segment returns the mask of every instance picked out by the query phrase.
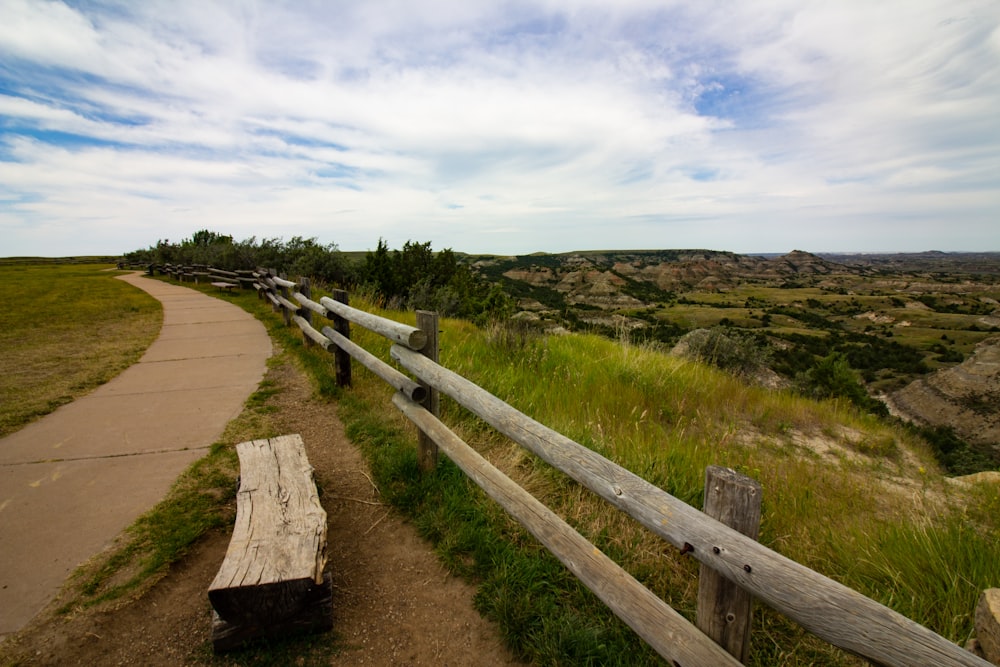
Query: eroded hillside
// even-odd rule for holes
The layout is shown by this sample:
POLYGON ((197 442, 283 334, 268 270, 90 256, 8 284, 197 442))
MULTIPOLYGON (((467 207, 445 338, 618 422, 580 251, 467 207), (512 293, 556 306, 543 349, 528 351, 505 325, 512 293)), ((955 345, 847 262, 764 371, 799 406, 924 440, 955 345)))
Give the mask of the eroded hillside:
POLYGON ((586 330, 670 347, 692 330, 722 326, 752 336, 770 351, 771 369, 784 377, 786 386, 802 382, 822 360, 841 355, 872 397, 888 397, 897 413, 922 424, 951 428, 966 441, 993 449, 1000 463, 1000 436, 997 432, 1000 372, 992 360, 997 346, 989 341, 1000 332, 1000 253, 959 254, 934 252, 905 255, 815 255, 801 250, 778 256, 750 256, 712 250, 639 250, 474 258, 474 267, 517 300, 517 317, 547 331, 586 330))
POLYGON ((943 369, 916 380, 887 398, 890 408, 902 417, 931 425, 949 427, 964 440, 979 446, 992 448, 996 457, 1000 460, 1000 335, 985 340, 979 344, 973 354, 959 365, 943 369))

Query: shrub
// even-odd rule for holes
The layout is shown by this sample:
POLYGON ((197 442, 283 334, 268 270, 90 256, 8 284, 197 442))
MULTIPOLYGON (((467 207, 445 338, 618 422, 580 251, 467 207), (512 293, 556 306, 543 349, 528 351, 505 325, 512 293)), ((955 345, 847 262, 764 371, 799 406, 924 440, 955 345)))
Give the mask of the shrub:
POLYGON ((513 303, 499 286, 492 286, 466 264, 460 262, 452 250, 447 249, 434 253, 430 243, 416 243, 408 241, 401 250, 390 251, 386 242, 380 238, 376 251, 368 253, 358 272, 358 282, 369 286, 388 302, 397 302, 413 309, 435 310, 442 315, 484 322, 490 319, 509 317, 513 311, 513 303))
POLYGON ((995 470, 1000 463, 995 457, 990 455, 988 448, 978 448, 960 438, 951 426, 939 426, 929 427, 911 426, 910 428, 921 436, 931 445, 936 457, 949 474, 958 475, 966 475, 988 470, 995 470))
POLYGON ((870 396, 843 353, 834 352, 819 360, 800 380, 800 387, 806 394, 816 398, 844 398, 865 411, 884 416, 888 416, 888 411, 884 404, 870 396))
POLYGON ((718 326, 711 329, 699 329, 691 332, 683 337, 681 348, 683 355, 717 367, 742 377, 752 377, 768 365, 771 353, 769 345, 751 334, 729 328, 718 326))

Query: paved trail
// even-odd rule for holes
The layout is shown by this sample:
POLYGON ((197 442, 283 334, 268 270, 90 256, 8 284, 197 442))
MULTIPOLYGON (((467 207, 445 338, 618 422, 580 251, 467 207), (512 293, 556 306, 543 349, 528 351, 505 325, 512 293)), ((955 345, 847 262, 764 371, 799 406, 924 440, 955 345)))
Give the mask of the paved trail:
POLYGON ((271 352, 271 342, 262 324, 238 307, 190 289, 130 274, 120 278, 151 294, 164 305, 163 329, 140 361, 103 386, 0 441, 0 638, 21 628, 48 603, 74 568, 107 546, 126 527, 163 497, 175 478, 220 436, 226 424, 241 412, 244 401, 258 387, 271 352))

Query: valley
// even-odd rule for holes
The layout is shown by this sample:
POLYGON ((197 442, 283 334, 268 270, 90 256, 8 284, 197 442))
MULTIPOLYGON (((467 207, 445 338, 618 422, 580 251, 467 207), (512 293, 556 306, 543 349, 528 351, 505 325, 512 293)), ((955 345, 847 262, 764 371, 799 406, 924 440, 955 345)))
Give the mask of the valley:
POLYGON ((516 303, 515 319, 548 332, 591 331, 632 343, 654 345, 670 351, 684 335, 699 329, 715 329, 752 344, 768 358, 767 366, 778 378, 776 385, 806 389, 822 359, 843 358, 871 400, 863 405, 872 412, 892 413, 939 435, 946 455, 959 446, 972 449, 948 466, 956 473, 1000 466, 1000 253, 939 253, 847 255, 818 255, 800 251, 771 256, 750 256, 710 250, 637 250, 513 256, 472 256, 467 258, 479 273, 502 288, 516 303))

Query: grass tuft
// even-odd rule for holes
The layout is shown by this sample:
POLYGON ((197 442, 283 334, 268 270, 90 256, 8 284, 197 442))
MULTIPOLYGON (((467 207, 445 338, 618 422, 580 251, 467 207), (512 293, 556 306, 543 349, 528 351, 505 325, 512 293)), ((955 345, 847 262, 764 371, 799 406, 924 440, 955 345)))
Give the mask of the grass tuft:
POLYGON ((60 611, 65 613, 77 608, 84 608, 119 599, 127 595, 145 590, 166 573, 169 566, 181 558, 197 540, 208 531, 230 525, 235 515, 236 480, 238 475, 238 460, 233 446, 217 442, 207 455, 190 466, 174 484, 165 499, 131 525, 108 552, 74 573, 75 595, 60 611))

